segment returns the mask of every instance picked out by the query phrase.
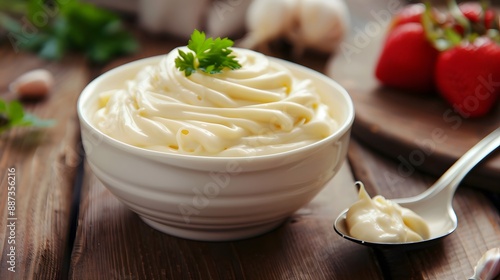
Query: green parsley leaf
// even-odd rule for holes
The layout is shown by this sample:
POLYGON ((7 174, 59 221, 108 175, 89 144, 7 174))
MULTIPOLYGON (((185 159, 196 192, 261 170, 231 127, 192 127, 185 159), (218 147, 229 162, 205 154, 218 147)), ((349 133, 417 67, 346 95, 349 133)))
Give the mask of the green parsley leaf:
POLYGON ((1 133, 13 127, 25 126, 26 127, 47 127, 52 126, 55 122, 52 120, 42 120, 38 118, 34 115, 24 112, 24 110, 21 103, 17 101, 6 102, 5 100, 0 99, 0 133, 1 133))
POLYGON ((227 38, 215 38, 206 38, 205 32, 201 32, 195 29, 191 36, 187 48, 193 52, 185 52, 181 50, 178 51, 179 56, 175 60, 175 65, 179 70, 184 72, 187 77, 197 71, 198 69, 209 74, 214 74, 221 73, 226 67, 232 70, 241 68, 241 66, 236 59, 236 56, 232 55, 231 56, 232 50, 229 48, 233 46, 234 42, 227 38))

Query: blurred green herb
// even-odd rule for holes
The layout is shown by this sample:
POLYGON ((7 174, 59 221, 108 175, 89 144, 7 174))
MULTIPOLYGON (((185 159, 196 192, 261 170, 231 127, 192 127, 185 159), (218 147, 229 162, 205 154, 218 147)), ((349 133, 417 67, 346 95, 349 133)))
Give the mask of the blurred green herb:
POLYGON ((68 51, 76 51, 83 52, 91 62, 100 64, 108 61, 117 56, 131 53, 137 50, 138 44, 134 37, 125 29, 120 18, 114 13, 97 7, 89 3, 82 3, 77 0, 61 1, 52 1, 52 5, 40 0, 26 0, 22 1, 0 0, 0 21, 0 25, 6 32, 6 36, 15 49, 27 50, 35 52, 41 57, 48 59, 61 59, 68 51))
POLYGON ((34 115, 24 112, 24 110, 21 103, 15 100, 10 102, 0 99, 0 133, 1 133, 13 127, 23 126, 32 127, 48 127, 54 124, 54 120, 42 120, 38 118, 34 115))
POLYGON ((6 101, 0 98, 0 134, 9 129, 13 127, 47 127, 52 126, 55 122, 52 120, 42 120, 38 118, 34 115, 24 112, 24 110, 21 103, 17 101, 6 102, 6 101))

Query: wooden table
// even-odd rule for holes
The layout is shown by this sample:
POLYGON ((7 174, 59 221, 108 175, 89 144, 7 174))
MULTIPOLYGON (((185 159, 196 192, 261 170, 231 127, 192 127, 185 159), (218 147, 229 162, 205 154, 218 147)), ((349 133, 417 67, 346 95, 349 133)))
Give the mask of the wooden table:
MULTIPOLYGON (((362 180, 369 192, 392 198, 414 195, 426 189, 436 178, 417 172, 403 179, 398 173, 397 164, 393 159, 383 156, 361 144, 354 135, 350 145, 348 159, 340 172, 312 202, 301 209, 276 230, 254 238, 231 242, 201 242, 182 239, 163 234, 146 225, 99 183, 85 163, 81 145, 75 104, 79 94, 88 82, 108 69, 139 58, 166 53, 172 48, 183 43, 169 38, 153 37, 138 31, 142 47, 140 52, 133 56, 118 59, 103 67, 89 66, 82 57, 74 54, 58 62, 43 61, 31 54, 14 52, 7 44, 0 47, 0 94, 5 94, 10 81, 25 71, 36 68, 47 68, 55 74, 56 85, 49 99, 25 106, 40 117, 55 119, 57 123, 54 128, 38 131, 14 129, 0 136, 0 279, 449 279, 465 279, 472 274, 477 261, 486 250, 500 246, 500 223, 499 194, 463 185, 457 191, 454 202, 460 225, 454 233, 435 246, 415 251, 381 252, 346 241, 334 232, 332 224, 339 211, 357 199, 353 181, 362 180), (15 177, 15 212, 10 214, 7 207, 9 177, 15 177), (15 272, 8 271, 11 264, 10 259, 15 259, 15 272)), ((325 57, 309 55, 296 62, 325 72, 325 57)))

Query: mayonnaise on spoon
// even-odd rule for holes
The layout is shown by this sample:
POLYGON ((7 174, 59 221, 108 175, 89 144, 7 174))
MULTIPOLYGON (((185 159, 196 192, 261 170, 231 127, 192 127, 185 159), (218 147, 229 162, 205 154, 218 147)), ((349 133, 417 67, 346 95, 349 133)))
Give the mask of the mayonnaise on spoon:
POLYGON ((395 243, 421 241, 430 237, 430 232, 429 227, 424 219, 411 210, 402 207, 393 201, 385 199, 383 196, 378 195, 371 199, 361 182, 356 183, 360 185, 359 196, 359 200, 352 205, 347 212, 346 217, 346 222, 350 235, 358 239, 373 242, 395 243))
MULTIPOLYGON (((474 166, 500 146, 500 128, 497 128, 481 140, 468 151, 439 178, 433 185, 421 194, 412 197, 395 199, 391 201, 401 207, 409 209, 420 216, 429 226, 430 236, 421 235, 421 240, 408 239, 399 241, 395 238, 383 234, 378 236, 379 240, 369 240, 370 235, 361 231, 375 231, 375 236, 385 230, 392 234, 397 231, 391 227, 392 220, 398 211, 403 218, 403 212, 396 206, 394 212, 386 211, 387 217, 379 213, 360 210, 365 203, 373 211, 379 211, 385 208, 383 201, 373 202, 367 201, 364 194, 358 207, 353 204, 354 208, 342 211, 334 222, 334 228, 337 233, 348 240, 361 244, 383 249, 393 249, 400 248, 404 249, 422 247, 433 243, 452 233, 457 227, 457 217, 452 204, 454 194, 461 181, 474 166), (352 218, 352 214, 359 211, 361 218, 357 220, 352 218), (354 234, 359 231, 364 235, 352 236, 351 229, 354 234), (365 226, 365 230, 358 230, 354 228, 365 226), (349 211, 353 211, 349 216, 349 223, 347 216, 349 211), (351 230, 347 229, 350 222, 351 230), (370 214, 376 218, 369 218, 370 214)), ((411 230, 417 233, 422 231, 416 223, 415 216, 406 226, 410 225, 411 230)))

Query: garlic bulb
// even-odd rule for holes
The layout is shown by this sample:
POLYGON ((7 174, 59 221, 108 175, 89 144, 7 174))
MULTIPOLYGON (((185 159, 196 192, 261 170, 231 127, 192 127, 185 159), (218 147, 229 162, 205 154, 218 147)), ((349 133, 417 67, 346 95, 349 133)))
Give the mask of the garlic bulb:
POLYGON ((234 36, 243 33, 245 29, 245 17, 247 9, 252 0, 139 0, 138 5, 138 14, 139 22, 142 28, 152 33, 164 33, 175 36, 179 38, 188 38, 194 29, 203 30, 209 37, 225 37, 234 36))
POLYGON ((349 24, 349 12, 345 0, 204 0, 139 0, 139 18, 141 26, 149 32, 170 34, 180 38, 188 38, 194 29, 204 30, 211 37, 225 37, 238 36, 246 27, 247 34, 235 44, 239 47, 251 49, 266 48, 270 41, 281 38, 288 39, 292 43, 296 57, 301 55, 305 49, 310 49, 325 53, 334 52, 341 42, 347 31, 349 24))
POLYGON ((20 98, 33 99, 40 99, 46 97, 51 90, 54 83, 54 79, 52 73, 47 70, 43 69, 36 69, 27 72, 21 75, 12 82, 10 83, 9 88, 10 91, 17 94, 20 98))
POLYGON ((209 7, 211 0, 141 0, 139 3, 139 19, 141 27, 153 33, 167 33, 182 38, 188 38, 194 29, 202 29, 204 24, 203 20, 207 7, 209 7))
POLYGON ((494 248, 489 250, 481 257, 476 266, 474 270, 474 275, 468 280, 491 280, 497 278, 495 277, 500 277, 500 248, 494 248))
POLYGON ((340 44, 347 32, 349 20, 349 14, 347 6, 343 0, 300 0, 298 7, 296 17, 298 24, 297 28, 287 30, 287 36, 294 45, 296 49, 296 54, 301 54, 305 48, 310 48, 325 53, 333 52, 340 44))
POLYGON ((213 1, 206 16, 206 30, 207 36, 214 37, 228 37, 236 35, 243 32, 245 28, 245 17, 248 7, 253 0, 216 0, 218 1, 213 1))
POLYGON ((246 15, 246 20, 247 34, 238 44, 239 47, 253 49, 263 47, 272 40, 282 36, 289 30, 293 28, 293 21, 297 8, 298 0, 274 0, 270 1, 266 0, 253 0, 253 1, 248 8, 246 15))
POLYGON ((248 33, 237 46, 248 48, 252 48, 265 47, 269 41, 280 38, 287 38, 293 45, 295 54, 300 55, 306 49, 310 49, 325 53, 329 53, 334 52, 341 42, 347 32, 349 24, 349 12, 346 3, 342 0, 275 0, 271 1, 261 0, 254 0, 249 7, 247 14, 247 27, 248 33))

